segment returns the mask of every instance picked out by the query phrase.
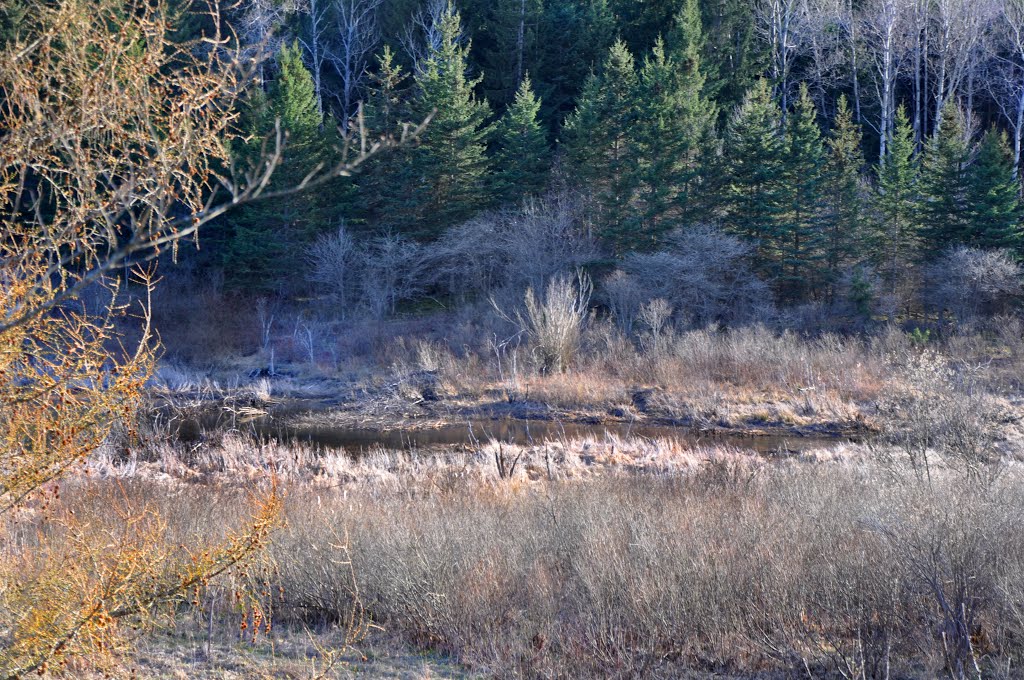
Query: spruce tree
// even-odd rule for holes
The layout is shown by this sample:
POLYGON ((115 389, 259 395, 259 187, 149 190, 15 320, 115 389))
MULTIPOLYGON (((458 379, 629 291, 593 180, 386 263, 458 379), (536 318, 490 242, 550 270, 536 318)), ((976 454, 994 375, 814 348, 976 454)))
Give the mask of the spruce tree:
POLYGON ((699 0, 682 0, 682 4, 674 16, 665 42, 667 51, 685 67, 691 67, 699 65, 705 44, 700 4, 699 0))
POLYGON ((784 298, 797 302, 818 288, 822 271, 823 243, 821 225, 824 202, 823 186, 825 161, 824 149, 817 120, 817 112, 805 84, 801 84, 796 106, 787 123, 787 144, 784 167, 784 175, 788 197, 785 215, 779 223, 775 236, 779 257, 780 287, 784 298))
POLYGON ((17 37, 25 24, 25 18, 28 16, 29 4, 28 0, 5 0, 0 9, 0 47, 4 46, 10 41, 17 37))
POLYGON ((922 170, 920 209, 922 228, 923 248, 922 255, 926 258, 932 258, 953 245, 970 242, 969 224, 967 218, 967 170, 971 155, 970 142, 963 115, 957 106, 951 103, 943 109, 938 133, 929 143, 924 155, 922 170))
POLYGON ((915 153, 914 133, 905 108, 901 105, 897 110, 888 154, 883 165, 878 168, 877 187, 874 200, 878 219, 870 246, 873 262, 879 270, 888 291, 894 293, 909 264, 916 259, 920 244, 920 230, 916 205, 920 180, 920 169, 915 153))
MULTIPOLYGON (((364 221, 366 225, 388 228, 414 223, 416 217, 416 205, 423 200, 418 194, 423 188, 413 173, 411 159, 416 149, 402 147, 369 159, 358 179, 360 201, 363 220, 349 221, 350 225, 360 226, 364 221)), ((396 61, 390 47, 385 46, 368 78, 367 100, 364 106, 364 123, 372 139, 391 135, 400 135, 402 125, 413 120, 406 83, 407 75, 396 61)))
POLYGON ((629 184, 635 187, 636 207, 634 215, 635 233, 630 234, 628 247, 655 247, 665 233, 683 218, 691 222, 700 221, 706 212, 700 200, 706 160, 714 155, 716 144, 714 126, 717 113, 713 104, 702 96, 704 80, 700 70, 699 53, 694 45, 675 56, 667 56, 664 43, 659 39, 640 71, 636 96, 637 113, 632 132, 635 148, 634 178, 629 184))
POLYGON ((577 108, 566 124, 567 150, 570 163, 580 181, 594 192, 600 206, 599 227, 603 236, 619 251, 625 248, 630 236, 630 200, 634 191, 636 150, 631 142, 631 136, 637 113, 635 100, 637 76, 633 57, 623 41, 617 41, 611 48, 600 73, 589 76, 577 108))
POLYGON ((775 265, 778 256, 774 239, 789 207, 787 181, 785 174, 786 142, 781 129, 781 111, 771 95, 767 81, 758 80, 748 93, 742 105, 735 110, 726 130, 723 157, 723 178, 724 189, 723 222, 728 230, 751 241, 755 248, 757 263, 762 271, 771 275, 779 274, 775 265))
POLYGON ((598 68, 615 39, 616 29, 615 18, 606 0, 546 0, 538 29, 537 53, 537 66, 531 69, 536 90, 543 103, 541 116, 553 137, 577 106, 589 74, 598 68))
POLYGON ((486 180, 490 167, 486 146, 490 130, 486 122, 490 114, 489 106, 474 95, 474 88, 481 82, 479 78, 467 78, 469 46, 460 44, 461 18, 450 3, 440 19, 440 45, 430 53, 422 69, 416 76, 417 95, 414 109, 417 119, 434 113, 411 158, 412 172, 423 189, 414 206, 415 221, 404 225, 404 230, 419 238, 433 238, 449 227, 467 218, 487 203, 486 180))
POLYGON ((838 100, 836 115, 831 132, 826 143, 828 149, 824 181, 827 210, 825 220, 825 257, 826 271, 831 296, 831 287, 835 285, 844 266, 857 263, 859 251, 864 245, 861 169, 864 165, 864 158, 861 146, 862 134, 860 127, 854 122, 844 94, 838 100))
POLYGON ((539 194, 546 186, 550 165, 550 153, 545 134, 538 117, 542 102, 533 93, 531 81, 528 76, 523 79, 512 104, 498 124, 495 139, 497 149, 494 159, 493 186, 496 200, 505 203, 518 201, 526 196, 539 194))
POLYGON ((678 0, 611 0, 611 8, 616 17, 616 24, 623 39, 632 52, 639 54, 649 52, 665 33, 665 27, 670 24, 677 9, 678 0))
MULTIPOLYGON (((235 213, 231 223, 232 233, 225 257, 225 267, 228 283, 234 287, 266 291, 276 290, 298 266, 302 248, 329 224, 326 207, 336 202, 330 192, 322 188, 315 192, 302 192, 272 201, 261 201, 245 207, 235 213)), ((266 98, 258 94, 251 99, 248 117, 252 141, 239 154, 244 158, 256 159, 261 142, 274 133, 274 120, 278 120, 287 137, 283 160, 273 175, 271 188, 296 186, 320 163, 328 161, 328 145, 320 131, 322 121, 318 113, 312 78, 302 61, 299 46, 285 44, 278 55, 279 74, 266 98)))
MULTIPOLYGON (((542 0, 508 0, 501 2, 486 1, 481 3, 480 30, 474 34, 474 44, 478 46, 479 63, 484 75, 483 87, 487 97, 497 107, 504 108, 512 104, 527 73, 536 68, 538 60, 537 38, 542 16, 545 8, 542 0)), ((467 12, 469 6, 462 4, 467 12)))
POLYGON ((705 73, 707 77, 706 95, 716 100, 721 110, 732 111, 744 101, 746 94, 765 70, 766 60, 763 45, 758 39, 756 22, 754 14, 755 6, 750 0, 701 0, 700 5, 706 40, 703 48, 705 73))
POLYGON ((1018 183, 1014 177, 1012 155, 1005 134, 992 129, 983 136, 974 160, 967 170, 966 216, 968 223, 968 244, 982 248, 1018 248, 1021 242, 1021 207, 1018 183))

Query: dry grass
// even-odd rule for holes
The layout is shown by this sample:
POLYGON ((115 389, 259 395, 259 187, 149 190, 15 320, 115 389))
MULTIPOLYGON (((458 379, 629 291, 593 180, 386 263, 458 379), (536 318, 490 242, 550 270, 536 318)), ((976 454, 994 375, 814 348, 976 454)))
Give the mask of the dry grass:
MULTIPOLYGON (((358 462, 323 461, 315 477, 312 451, 263 448, 264 460, 274 459, 287 493, 286 526, 275 536, 269 580, 278 635, 303 624, 321 628, 345 622, 355 607, 406 644, 448 655, 487 677, 683 677, 714 673, 738 677, 940 677, 961 666, 970 678, 976 663, 983 677, 1019 677, 1015 660, 1024 650, 1024 531, 1018 517, 1024 502, 1024 468, 1010 462, 996 480, 973 481, 954 466, 936 464, 927 483, 903 462, 864 446, 774 462, 737 452, 690 450, 670 442, 626 442, 612 439, 559 445, 548 451, 556 472, 548 479, 543 448, 528 452, 511 478, 500 478, 494 460, 455 455, 438 458, 380 453, 358 462)), ((263 469, 237 451, 223 454, 225 474, 194 484, 121 480, 126 494, 160 504, 178 536, 217 531, 243 513, 248 495, 227 482, 238 478, 239 466, 263 469)), ((64 492, 82 511, 102 515, 102 497, 83 488, 64 492)), ((231 608, 221 609, 227 622, 218 644, 230 639, 231 608)), ((110 484, 93 474, 92 487, 110 484)))
MULTIPOLYGON (((347 623, 355 610, 404 644, 446 656, 487 677, 790 677, 1020 677, 1015 663, 1024 648, 1024 531, 1018 519, 1024 504, 1024 468, 1007 455, 1000 466, 983 460, 968 469, 959 463, 964 437, 947 435, 969 421, 941 414, 973 413, 974 396, 948 371, 916 382, 906 375, 894 398, 912 390, 917 419, 895 418, 886 436, 894 445, 848 445, 779 459, 676 441, 599 437, 518 447, 498 442, 441 451, 374 451, 356 460, 342 451, 320 451, 308 446, 253 442, 231 433, 187 445, 166 441, 125 456, 108 449, 93 458, 87 485, 64 492, 84 513, 102 515, 104 504, 88 488, 119 486, 130 496, 158 504, 176 536, 217 535, 244 514, 248 496, 239 483, 262 484, 272 475, 286 491, 286 526, 274 538, 272 567, 265 573, 280 636, 307 625, 324 630, 347 623), (928 477, 921 475, 905 436, 905 426, 938 428, 928 477), (978 475, 978 464, 1000 474, 978 475)), ((218 643, 232 639, 230 606, 218 610, 218 643)))
POLYGON ((744 451, 696 447, 681 441, 604 437, 515 446, 497 442, 441 451, 375 451, 359 458, 299 445, 255 444, 237 435, 214 436, 190 445, 163 441, 146 451, 98 454, 91 463, 94 479, 137 479, 174 498, 179 520, 195 527, 232 517, 245 500, 232 490, 240 480, 262 480, 272 473, 287 490, 287 526, 274 539, 272 585, 283 589, 275 620, 288 626, 337 624, 357 609, 407 644, 445 654, 488 677, 670 677, 1017 678, 1024 647, 1024 481, 1020 428, 1007 371, 1023 353, 1011 343, 995 362, 978 362, 999 338, 950 341, 937 352, 923 352, 900 333, 867 340, 826 337, 809 340, 756 328, 728 332, 700 331, 659 337, 657 350, 635 346, 598 324, 588 331, 580 361, 566 374, 508 373, 509 355, 455 354, 443 342, 403 342, 388 349, 390 365, 401 372, 429 371, 444 392, 467 402, 500 389, 510 397, 570 408, 616 406, 629 418, 668 414, 718 424, 852 422, 864 417, 882 431, 875 443, 843 446, 772 461, 744 451))
MULTIPOLYGON (((952 638, 959 614, 942 611, 943 599, 964 607, 970 649, 955 662, 971 666, 976 659, 985 677, 995 677, 1021 650, 1020 590, 1024 571, 1024 535, 1016 516, 1024 500, 1019 472, 983 492, 965 494, 958 480, 948 476, 929 488, 914 487, 864 465, 759 468, 714 461, 683 478, 611 478, 586 484, 562 483, 542 487, 488 487, 469 496, 334 497, 294 495, 289 529, 278 538, 279 555, 329 553, 333 537, 346 532, 361 598, 380 624, 418 644, 446 651, 488 675, 504 677, 677 677, 691 671, 750 673, 775 669, 819 677, 841 673, 878 677, 936 677, 953 663, 952 638)), ((348 603, 350 595, 318 560, 281 562, 290 616, 325 618, 348 603)))

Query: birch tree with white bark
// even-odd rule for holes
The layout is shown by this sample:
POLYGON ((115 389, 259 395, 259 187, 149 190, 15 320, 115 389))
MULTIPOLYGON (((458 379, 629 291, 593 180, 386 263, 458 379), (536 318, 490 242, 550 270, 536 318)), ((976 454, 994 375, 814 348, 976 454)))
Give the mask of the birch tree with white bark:
POLYGON ((888 141, 891 137, 896 109, 896 87, 906 52, 910 14, 912 9, 908 0, 873 0, 865 9, 860 22, 865 49, 870 68, 871 79, 879 109, 878 124, 874 126, 880 137, 879 163, 884 164, 887 153, 888 141))

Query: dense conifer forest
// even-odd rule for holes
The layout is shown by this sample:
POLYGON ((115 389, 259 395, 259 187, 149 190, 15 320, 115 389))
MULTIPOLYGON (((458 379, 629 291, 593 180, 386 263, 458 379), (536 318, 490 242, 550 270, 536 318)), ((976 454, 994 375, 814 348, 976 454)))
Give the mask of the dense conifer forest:
MULTIPOLYGON (((850 304, 867 314, 904 315, 921 302, 919 282, 930 267, 958 248, 1003 253, 1015 261, 1021 252, 1020 158, 1024 119, 1024 8, 1015 0, 975 3, 964 0, 680 0, 643 2, 612 0, 405 1, 357 0, 244 0, 231 10, 228 20, 248 49, 269 57, 243 103, 239 125, 247 140, 233 150, 239 164, 256 156, 278 119, 289 136, 287 159, 272 181, 283 186, 295 184, 320 163, 332 163, 342 137, 364 130, 373 138, 431 118, 418 143, 372 160, 351 177, 284 200, 244 208, 206 229, 195 262, 201 271, 222 271, 228 290, 293 295, 321 287, 304 274, 316 241, 341 236, 363 255, 407 282, 382 293, 359 272, 346 295, 347 306, 383 310, 427 296, 450 296, 452 287, 417 270, 458 269, 458 263, 439 264, 483 216, 519 209, 558 194, 572 197, 582 238, 593 239, 593 256, 578 262, 600 276, 667 248, 696 229, 737 238, 746 251, 736 263, 767 286, 766 304, 850 304), (383 307, 370 299, 381 295, 392 300, 383 307)), ((182 41, 210 30, 187 2, 179 2, 182 41)), ((4 31, 13 31, 17 8, 5 11, 4 31)))

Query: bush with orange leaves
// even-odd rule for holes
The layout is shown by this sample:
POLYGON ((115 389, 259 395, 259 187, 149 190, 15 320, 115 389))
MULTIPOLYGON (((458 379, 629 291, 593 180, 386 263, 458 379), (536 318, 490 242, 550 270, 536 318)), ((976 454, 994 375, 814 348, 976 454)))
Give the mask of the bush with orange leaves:
MULTIPOLYGON (((280 500, 272 485, 255 499, 249 521, 214 545, 187 548, 170 542, 159 514, 152 508, 116 502, 116 522, 105 524, 54 501, 60 482, 102 442, 116 422, 129 422, 153 367, 156 343, 149 330, 147 303, 133 310, 115 305, 115 273, 133 268, 150 290, 155 278, 142 265, 232 206, 270 195, 267 182, 285 151, 287 138, 280 130, 251 169, 234 170, 229 153, 237 101, 250 81, 255 61, 238 57, 237 43, 221 31, 217 6, 210 5, 210 32, 194 44, 175 44, 164 0, 59 0, 34 4, 18 38, 0 46, 0 552, 0 678, 42 673, 75 659, 96 665, 115 661, 122 630, 151 624, 213 577, 243 566, 263 547, 277 520, 280 500), (116 315, 137 315, 143 330, 140 343, 127 348, 115 327, 116 315), (110 293, 99 306, 83 302, 99 288, 110 293)), ((363 134, 356 145, 345 144, 338 166, 318 169, 299 186, 274 191, 275 195, 308 187, 349 171, 396 139, 368 144, 363 134)))

